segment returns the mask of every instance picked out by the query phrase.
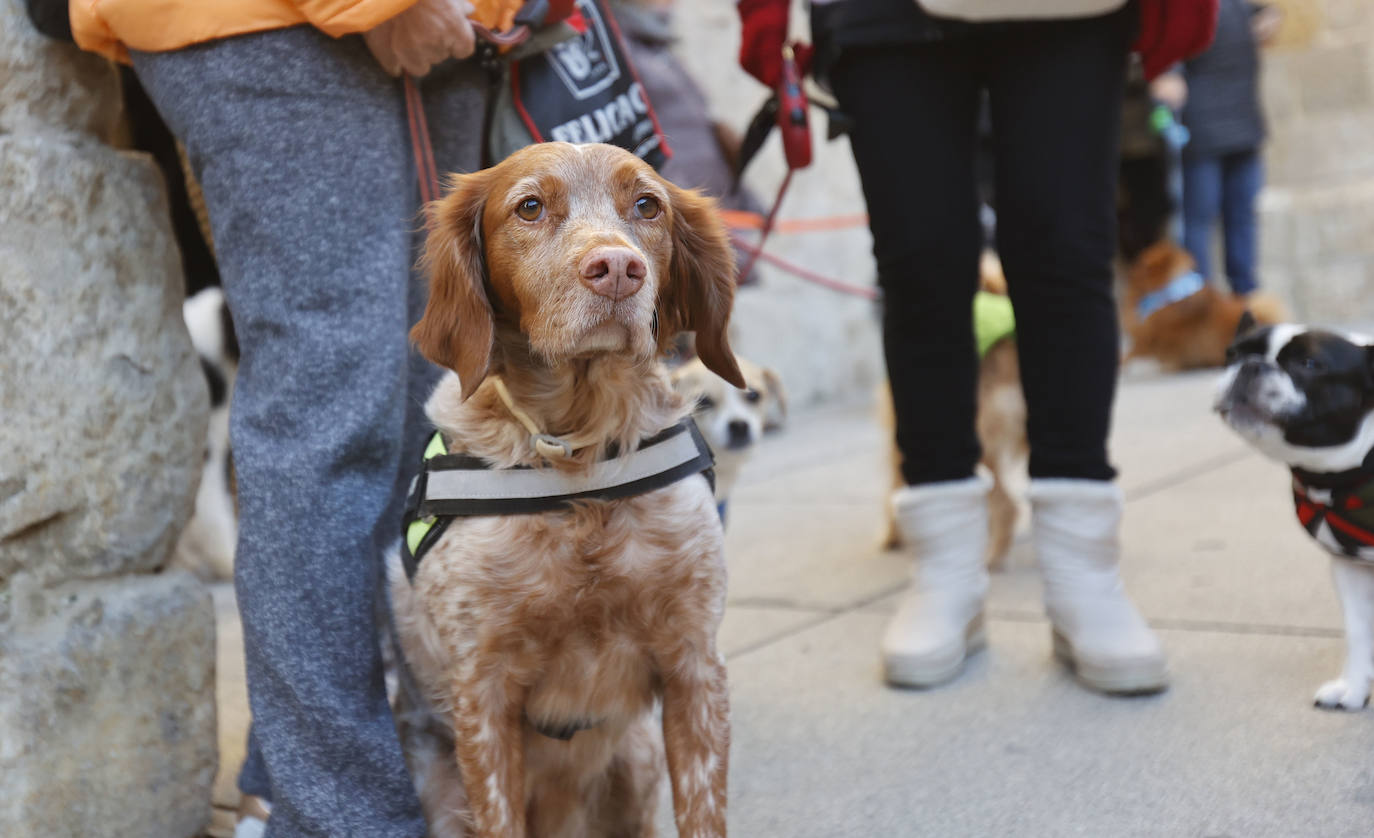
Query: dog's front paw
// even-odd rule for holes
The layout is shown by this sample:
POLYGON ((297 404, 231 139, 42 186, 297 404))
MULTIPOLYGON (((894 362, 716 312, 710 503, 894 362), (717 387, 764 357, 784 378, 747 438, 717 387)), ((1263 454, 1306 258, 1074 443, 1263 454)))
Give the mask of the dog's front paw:
POLYGON ((1361 685, 1352 685, 1342 678, 1326 682, 1317 692, 1315 698, 1315 706, 1325 709, 1337 709, 1351 711, 1361 710, 1368 705, 1370 694, 1368 683, 1361 685))

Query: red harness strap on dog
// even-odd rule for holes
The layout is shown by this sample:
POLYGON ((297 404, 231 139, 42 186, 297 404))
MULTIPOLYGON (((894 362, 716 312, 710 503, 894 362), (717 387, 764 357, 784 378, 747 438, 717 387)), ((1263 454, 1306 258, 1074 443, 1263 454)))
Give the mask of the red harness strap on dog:
POLYGON ((1316 537, 1322 522, 1327 524, 1335 540, 1346 556, 1357 557, 1363 548, 1374 548, 1374 474, 1360 470, 1354 481, 1331 487, 1316 485, 1312 475, 1293 470, 1293 493, 1296 512, 1300 522, 1309 533, 1316 537), (1312 496, 1316 491, 1330 492, 1329 502, 1316 501, 1312 496))

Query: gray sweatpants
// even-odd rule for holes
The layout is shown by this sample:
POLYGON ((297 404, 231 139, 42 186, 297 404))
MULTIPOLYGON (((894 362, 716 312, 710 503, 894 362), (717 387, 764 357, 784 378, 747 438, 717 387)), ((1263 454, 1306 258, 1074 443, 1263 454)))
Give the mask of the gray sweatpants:
MULTIPOLYGON (((172 52, 134 54, 135 70, 175 135, 183 142, 205 194, 221 275, 243 352, 230 420, 241 513, 235 584, 243 622, 253 732, 240 787, 274 802, 267 836, 414 838, 424 833, 422 817, 396 738, 384 690, 375 619, 383 548, 398 540, 404 491, 424 440, 421 407, 436 373, 408 349, 407 330, 423 309, 424 284, 411 274, 420 225, 418 189, 400 82, 383 74, 358 36, 333 39, 308 26, 222 39, 172 52)), ((478 165, 485 77, 475 63, 450 61, 423 80, 422 87, 439 171, 470 171, 478 165)))

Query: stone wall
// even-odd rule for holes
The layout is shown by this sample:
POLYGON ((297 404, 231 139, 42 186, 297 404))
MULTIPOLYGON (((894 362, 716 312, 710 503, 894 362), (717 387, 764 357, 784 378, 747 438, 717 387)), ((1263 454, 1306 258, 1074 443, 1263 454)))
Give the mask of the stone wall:
POLYGON ((213 610, 206 590, 188 575, 159 573, 190 511, 203 451, 208 396, 179 313, 182 281, 159 172, 150 160, 106 145, 120 116, 117 77, 104 61, 45 39, 32 29, 18 0, 0 0, 0 358, 0 726, 0 835, 186 838, 199 832, 209 816, 209 788, 215 766, 213 610))
MULTIPOLYGON (((762 265, 760 286, 743 289, 737 297, 733 345, 742 356, 779 370, 793 404, 871 394, 883 374, 876 309, 872 303, 803 282, 790 274, 762 265)), ((681 41, 677 52, 708 96, 714 118, 741 133, 769 92, 738 67, 739 27, 734 0, 678 0, 675 6, 681 41)), ((864 213, 866 209, 847 139, 826 142, 824 117, 812 110, 814 162, 795 176, 779 216, 790 219, 864 213)), ((869 232, 863 226, 839 231, 771 236, 766 250, 826 276, 863 286, 873 286, 876 276, 869 232)), ((786 169, 776 131, 747 171, 746 183, 766 204, 773 201, 786 169)), ((799 2, 793 16, 800 37, 810 41, 799 2)))
POLYGON ((1265 156, 1268 185, 1261 198, 1261 284, 1289 299, 1298 318, 1320 323, 1374 322, 1374 4, 1366 0, 1278 0, 1285 11, 1285 25, 1276 44, 1264 53, 1262 93, 1270 130, 1265 156))

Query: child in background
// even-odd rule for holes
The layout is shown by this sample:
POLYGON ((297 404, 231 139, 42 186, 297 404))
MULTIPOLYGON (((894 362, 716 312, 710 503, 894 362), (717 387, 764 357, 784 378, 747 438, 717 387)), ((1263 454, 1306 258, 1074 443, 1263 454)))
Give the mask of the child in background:
POLYGON ((1223 232, 1225 273, 1232 291, 1242 297, 1256 291, 1256 223, 1254 202, 1264 180, 1260 148, 1266 134, 1258 89, 1259 45, 1269 42, 1276 33, 1281 19, 1278 10, 1242 0, 1221 0, 1215 41, 1207 51, 1184 64, 1178 77, 1158 79, 1186 96, 1182 109, 1182 121, 1191 136, 1183 151, 1184 246, 1189 250, 1204 277, 1211 277, 1210 240, 1219 215, 1223 232))

